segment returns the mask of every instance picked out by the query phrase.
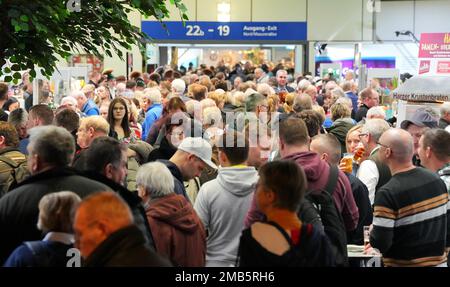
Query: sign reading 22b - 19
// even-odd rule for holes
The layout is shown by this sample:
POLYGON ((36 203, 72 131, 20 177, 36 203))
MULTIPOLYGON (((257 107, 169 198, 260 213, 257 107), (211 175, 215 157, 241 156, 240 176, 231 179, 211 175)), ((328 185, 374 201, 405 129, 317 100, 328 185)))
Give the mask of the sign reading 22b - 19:
POLYGON ((187 21, 184 26, 182 22, 174 21, 163 22, 167 25, 167 30, 162 27, 161 23, 153 21, 142 21, 142 31, 152 38, 157 41, 166 40, 183 40, 192 41, 217 40, 248 41, 256 41, 260 40, 269 41, 302 41, 306 40, 307 32, 307 27, 306 22, 221 22, 187 21))

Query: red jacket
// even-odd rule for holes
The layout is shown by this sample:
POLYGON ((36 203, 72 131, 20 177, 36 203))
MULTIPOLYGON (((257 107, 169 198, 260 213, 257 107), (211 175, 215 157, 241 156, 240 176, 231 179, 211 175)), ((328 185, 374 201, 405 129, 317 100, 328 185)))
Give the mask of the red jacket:
POLYGON ((174 193, 164 197, 151 200, 146 209, 147 216, 155 244, 157 253, 169 258, 175 266, 188 267, 202 267, 205 265, 206 243, 206 235, 204 227, 192 206, 183 196, 174 193))

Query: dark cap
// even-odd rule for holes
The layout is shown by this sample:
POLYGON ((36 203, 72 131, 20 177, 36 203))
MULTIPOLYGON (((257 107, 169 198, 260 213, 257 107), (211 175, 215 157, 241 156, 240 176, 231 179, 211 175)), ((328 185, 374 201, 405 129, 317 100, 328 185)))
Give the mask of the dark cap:
POLYGON ((145 81, 143 79, 139 78, 137 78, 136 81, 136 85, 139 87, 145 87, 146 85, 145 86, 145 81))
POLYGON ((428 111, 424 108, 419 108, 413 115, 411 119, 402 121, 401 126, 402 129, 407 129, 410 124, 413 124, 417 126, 422 127, 436 128, 438 127, 438 123, 436 118, 428 111))

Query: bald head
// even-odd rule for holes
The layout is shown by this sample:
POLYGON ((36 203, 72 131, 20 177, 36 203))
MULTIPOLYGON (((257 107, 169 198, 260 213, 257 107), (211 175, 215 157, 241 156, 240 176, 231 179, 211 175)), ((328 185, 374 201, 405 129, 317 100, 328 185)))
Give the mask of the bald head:
POLYGON ((105 191, 96 193, 85 198, 80 204, 76 212, 74 226, 76 237, 76 245, 84 258, 88 257, 97 247, 113 233, 133 223, 133 216, 127 204, 114 192, 105 191))
POLYGON ((388 147, 392 150, 392 158, 395 162, 400 163, 411 163, 414 152, 414 148, 413 139, 411 135, 406 131, 401 129, 393 128, 383 133, 379 141, 380 145, 384 148, 388 147))

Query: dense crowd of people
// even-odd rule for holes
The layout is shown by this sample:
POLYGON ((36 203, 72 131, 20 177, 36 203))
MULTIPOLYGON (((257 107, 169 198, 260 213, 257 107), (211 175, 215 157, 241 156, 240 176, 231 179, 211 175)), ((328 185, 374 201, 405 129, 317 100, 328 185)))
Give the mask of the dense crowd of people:
POLYGON ((177 266, 181 267, 244 266, 354 266, 347 252, 347 245, 364 245, 366 254, 381 255, 383 266, 447 266, 450 243, 450 103, 443 103, 439 112, 427 107, 418 109, 409 119, 398 123, 395 116, 387 117, 376 81, 360 90, 351 71, 341 80, 299 75, 281 65, 257 67, 248 62, 229 69, 224 66, 177 69, 161 67, 151 74, 134 72, 127 78, 123 76, 113 77, 113 70, 89 73, 89 83, 54 103, 50 85, 44 81, 35 93, 28 73, 24 73, 20 86, 25 104, 22 108, 10 85, 0 82, 0 168, 0 265, 12 267, 39 266, 66 266, 71 248, 79 250, 83 266, 177 266), (370 225, 370 240, 365 242, 363 229, 370 225))

